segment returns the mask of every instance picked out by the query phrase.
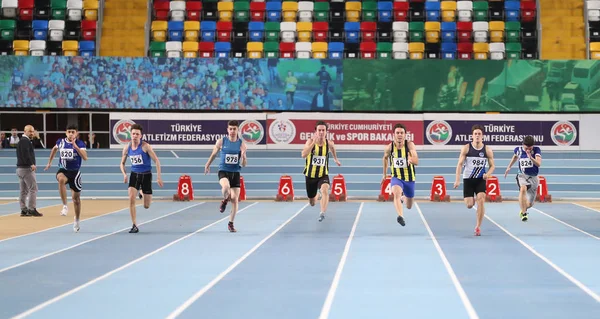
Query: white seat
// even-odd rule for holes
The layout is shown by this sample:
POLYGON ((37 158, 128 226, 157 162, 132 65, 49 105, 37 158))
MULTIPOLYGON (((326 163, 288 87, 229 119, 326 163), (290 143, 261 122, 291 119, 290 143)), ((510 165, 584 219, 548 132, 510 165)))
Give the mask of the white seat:
POLYGON ((490 53, 492 61, 493 60, 503 60, 505 57, 505 43, 490 43, 489 48, 490 53))
POLYGON ((68 0, 67 3, 67 14, 68 20, 75 21, 80 21, 82 17, 83 4, 83 0, 68 0))
POLYGON ((185 1, 171 1, 170 4, 170 12, 171 20, 174 21, 184 21, 185 19, 186 5, 185 1))
POLYGON ((409 23, 404 21, 395 21, 397 22, 393 22, 392 28, 393 32, 393 37, 394 41, 392 42, 407 42, 409 27, 409 23))
POLYGON ((65 26, 65 21, 63 20, 50 20, 48 25, 49 33, 49 37, 50 41, 62 41, 63 39, 64 32, 65 26))
POLYGON ((45 55, 46 45, 46 41, 42 40, 31 40, 29 43, 29 48, 31 57, 32 56, 43 56, 45 55))
POLYGON ((2 3, 2 12, 3 16, 9 18, 13 18, 17 16, 18 0, 3 0, 2 3))
POLYGON ((295 44, 296 58, 303 59, 310 59, 312 56, 312 44, 309 42, 298 42, 295 44))
POLYGON ((587 8, 587 13, 588 21, 590 21, 595 22, 600 21, 600 1, 588 1, 586 2, 587 8))
POLYGON ((393 49, 393 59, 407 59, 408 57, 408 43, 400 42, 395 42, 394 41, 392 51, 393 49))
POLYGON ((478 42, 483 43, 488 41, 488 39, 489 23, 487 22, 478 21, 473 23, 473 28, 474 42, 478 42))
POLYGON ((280 25, 280 30, 281 42, 295 42, 296 40, 296 22, 281 22, 280 25))
POLYGON ((305 1, 299 1, 298 4, 298 13, 299 19, 298 17, 299 22, 311 22, 312 20, 314 8, 314 4, 313 2, 305 1))
POLYGON ((182 51, 182 42, 178 41, 167 41, 165 45, 167 56, 168 57, 176 58, 181 57, 182 51))
POLYGON ((465 22, 471 21, 472 17, 473 5, 472 1, 458 1, 457 4, 458 17, 458 21, 465 22))

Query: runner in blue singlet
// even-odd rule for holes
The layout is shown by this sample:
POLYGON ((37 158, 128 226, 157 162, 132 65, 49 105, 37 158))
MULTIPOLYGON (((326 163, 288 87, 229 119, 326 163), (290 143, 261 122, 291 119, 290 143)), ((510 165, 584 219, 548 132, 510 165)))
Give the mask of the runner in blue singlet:
POLYGON ((220 154, 218 177, 223 196, 219 210, 222 214, 225 211, 227 203, 231 200, 232 204, 228 226, 229 232, 236 232, 234 225, 234 221, 238 208, 240 189, 240 175, 241 167, 245 167, 247 162, 246 153, 247 147, 239 137, 238 133, 239 123, 238 121, 233 120, 228 122, 227 135, 217 141, 209 158, 205 166, 205 174, 210 173, 210 166, 217 154, 220 154))
POLYGON ((523 222, 527 221, 529 217, 527 212, 528 208, 532 207, 534 203, 539 183, 539 168, 542 162, 541 151, 539 147, 533 146, 534 140, 532 136, 526 136, 523 141, 523 145, 515 148, 514 150, 514 154, 505 172, 505 177, 507 176, 513 164, 518 161, 518 173, 516 178, 519 189, 520 217, 523 222))
POLYGON ((151 160, 155 161, 157 174, 157 183, 160 187, 164 187, 161 176, 161 167, 160 162, 156 154, 153 150, 149 143, 141 140, 143 130, 140 124, 135 124, 130 127, 131 137, 131 141, 123 150, 120 168, 124 178, 124 183, 128 183, 128 179, 125 168, 125 163, 128 156, 131 162, 131 174, 130 174, 128 191, 130 206, 130 214, 133 225, 129 233, 138 233, 139 229, 136 222, 136 210, 135 199, 137 194, 140 189, 144 195, 143 197, 144 203, 144 208, 149 209, 152 198, 152 169, 151 160))

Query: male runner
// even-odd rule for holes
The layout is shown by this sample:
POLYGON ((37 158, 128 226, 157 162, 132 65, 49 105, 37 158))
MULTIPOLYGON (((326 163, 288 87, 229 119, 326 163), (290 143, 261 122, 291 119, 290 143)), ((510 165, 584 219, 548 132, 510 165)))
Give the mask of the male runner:
POLYGON ((306 159, 305 166, 303 172, 305 176, 306 190, 310 205, 313 206, 317 203, 315 198, 318 192, 320 197, 320 212, 318 220, 320 222, 324 219, 329 200, 330 181, 328 175, 329 153, 331 152, 337 165, 341 166, 340 160, 338 160, 334 142, 326 139, 328 126, 324 121, 317 121, 315 128, 315 132, 310 139, 308 139, 301 153, 302 157, 306 159))
POLYGON ((515 148, 513 156, 505 172, 505 179, 508 174, 513 164, 518 160, 518 173, 516 178, 519 189, 520 219, 524 222, 528 220, 528 208, 532 207, 534 203, 539 183, 538 175, 542 160, 541 151, 539 147, 533 146, 534 140, 532 136, 526 136, 523 141, 523 145, 515 148))
POLYGON ((419 161, 414 142, 406 140, 406 128, 403 124, 399 123, 394 126, 394 141, 385 147, 383 159, 383 180, 386 180, 387 169, 389 164, 392 177, 390 182, 390 186, 394 197, 394 205, 398 214, 397 221, 400 225, 405 226, 405 221, 403 215, 403 202, 406 202, 407 209, 411 209, 414 201, 415 173, 415 167, 419 161))
POLYGON ((129 157, 131 162, 131 172, 129 180, 128 193, 131 219, 133 225, 128 233, 139 233, 139 228, 137 227, 136 212, 136 206, 135 201, 139 190, 142 189, 144 208, 149 209, 152 198, 152 167, 151 160, 155 161, 157 174, 157 182, 160 187, 163 187, 163 182, 161 176, 161 167, 159 159, 149 143, 141 139, 143 130, 142 126, 138 124, 133 124, 130 129, 131 135, 131 142, 123 148, 120 168, 124 178, 124 183, 128 182, 125 166, 126 157, 129 157))
POLYGON ((457 189, 460 184, 460 171, 463 166, 463 177, 464 185, 463 192, 465 205, 470 209, 474 206, 474 196, 476 201, 477 218, 475 230, 475 236, 481 236, 480 228, 485 212, 484 206, 486 193, 486 179, 491 176, 495 168, 493 154, 492 150, 483 143, 483 134, 484 128, 480 125, 474 125, 472 128, 472 142, 463 146, 459 158, 456 170, 456 179, 453 187, 457 189), (489 170, 486 174, 486 167, 489 162, 489 170))
POLYGON ((223 198, 219 209, 222 214, 225 210, 228 202, 231 201, 232 205, 228 226, 229 232, 236 232, 234 225, 235 216, 238 210, 240 187, 240 175, 241 167, 245 167, 247 163, 247 159, 246 155, 247 147, 239 137, 238 132, 239 126, 239 122, 235 120, 228 121, 227 131, 228 135, 217 141, 209 158, 205 166, 205 174, 210 173, 210 166, 216 155, 220 152, 220 159, 218 175, 219 180, 222 190, 223 198))
POLYGON ((48 170, 51 166, 55 154, 59 151, 59 169, 56 175, 59 191, 63 205, 61 212, 61 216, 67 216, 68 212, 66 183, 70 186, 75 213, 73 229, 77 233, 80 229, 79 219, 80 221, 81 208, 80 193, 82 189, 81 176, 80 168, 81 168, 82 159, 87 161, 88 157, 85 143, 77 138, 78 134, 78 130, 76 125, 71 124, 66 127, 66 138, 61 138, 57 140, 56 145, 52 148, 47 165, 44 170, 48 170))

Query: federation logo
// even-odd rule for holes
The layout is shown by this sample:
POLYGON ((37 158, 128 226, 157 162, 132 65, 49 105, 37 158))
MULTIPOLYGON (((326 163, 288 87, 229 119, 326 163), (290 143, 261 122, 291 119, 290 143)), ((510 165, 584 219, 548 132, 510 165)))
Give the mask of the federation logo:
POLYGON ((575 142, 577 135, 577 130, 575 126, 571 122, 567 121, 559 121, 554 124, 551 129, 550 135, 552 140, 556 145, 561 146, 569 146, 575 142))
POLYGON ((427 139, 431 144, 436 145, 444 145, 448 143, 451 139, 452 135, 452 129, 450 125, 445 121, 432 121, 427 127, 425 132, 427 139))
POLYGON ((282 119, 276 119, 270 124, 269 129, 269 134, 272 141, 276 144, 288 144, 292 142, 296 135, 296 130, 295 126, 292 121, 286 119, 280 120, 282 119))
POLYGON ((120 145, 125 145, 131 142, 131 129, 130 131, 131 126, 135 124, 135 122, 131 120, 127 119, 122 119, 117 122, 114 126, 112 131, 113 137, 117 143, 122 144, 120 145))
POLYGON ((261 142, 264 136, 264 128, 261 123, 255 120, 247 120, 242 122, 240 126, 240 130, 239 134, 241 139, 246 143, 250 144, 255 145, 261 142))

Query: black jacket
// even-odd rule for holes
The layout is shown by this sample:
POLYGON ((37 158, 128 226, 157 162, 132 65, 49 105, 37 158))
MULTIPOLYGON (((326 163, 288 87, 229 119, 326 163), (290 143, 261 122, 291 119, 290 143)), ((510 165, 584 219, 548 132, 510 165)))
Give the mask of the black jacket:
POLYGON ((34 148, 32 141, 27 137, 23 136, 18 143, 16 151, 17 155, 17 167, 31 167, 31 165, 35 165, 36 163, 35 157, 34 148))

